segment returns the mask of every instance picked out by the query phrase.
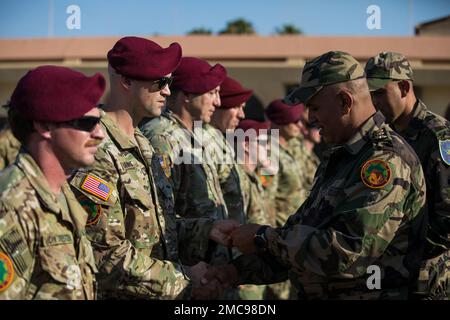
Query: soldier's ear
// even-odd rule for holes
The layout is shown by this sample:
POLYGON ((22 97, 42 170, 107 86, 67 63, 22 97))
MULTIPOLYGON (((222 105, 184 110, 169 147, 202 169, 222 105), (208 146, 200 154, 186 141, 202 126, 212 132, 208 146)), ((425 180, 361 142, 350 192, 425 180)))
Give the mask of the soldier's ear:
POLYGON ((49 124, 44 122, 34 121, 33 124, 34 130, 42 137, 46 139, 50 139, 51 138, 51 134, 49 124))
POLYGON ((127 89, 128 90, 130 88, 131 84, 131 80, 128 78, 124 76, 121 76, 120 81, 121 84, 123 88, 127 89))
POLYGON ((401 98, 402 98, 406 97, 409 92, 412 88, 412 87, 409 81, 405 80, 402 80, 398 82, 399 90, 400 88, 401 98))
POLYGON ((344 115, 349 114, 352 108, 353 104, 353 96, 350 91, 343 89, 337 94, 340 96, 341 104, 341 114, 344 115))

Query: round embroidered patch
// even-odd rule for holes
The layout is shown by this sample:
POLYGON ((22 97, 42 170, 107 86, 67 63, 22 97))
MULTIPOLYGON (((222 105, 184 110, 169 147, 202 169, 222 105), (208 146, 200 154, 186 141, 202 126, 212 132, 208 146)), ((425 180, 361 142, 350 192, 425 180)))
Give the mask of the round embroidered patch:
POLYGON ((273 180, 273 175, 259 175, 259 178, 261 183, 264 188, 266 188, 271 185, 271 184, 273 180))
POLYGON ((97 223, 102 213, 102 208, 100 204, 95 203, 84 195, 80 195, 82 196, 77 197, 77 199, 82 207, 87 212, 88 216, 86 223, 86 225, 92 225, 97 223))
POLYGON ((361 171, 361 178, 364 184, 369 187, 375 189, 382 188, 390 182, 391 176, 391 170, 389 166, 385 161, 378 159, 374 159, 368 161, 363 164, 361 171))
POLYGON ((5 290, 9 287, 13 280, 14 275, 14 271, 13 264, 10 258, 5 254, 0 252, 0 292, 4 291, 5 290))

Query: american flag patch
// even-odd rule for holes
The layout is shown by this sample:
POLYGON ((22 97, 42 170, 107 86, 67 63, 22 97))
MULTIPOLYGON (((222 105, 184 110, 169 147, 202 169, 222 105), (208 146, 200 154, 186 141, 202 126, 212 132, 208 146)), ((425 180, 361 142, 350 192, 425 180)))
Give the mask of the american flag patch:
POLYGON ((91 194, 96 196, 101 199, 105 201, 107 201, 112 191, 110 186, 103 180, 90 174, 88 174, 84 180, 81 186, 81 189, 91 194))

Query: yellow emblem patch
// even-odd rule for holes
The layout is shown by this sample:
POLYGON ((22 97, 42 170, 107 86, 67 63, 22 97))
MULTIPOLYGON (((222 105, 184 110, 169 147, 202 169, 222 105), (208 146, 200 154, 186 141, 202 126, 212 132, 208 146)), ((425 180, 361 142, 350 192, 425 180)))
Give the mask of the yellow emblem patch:
POLYGON ((170 178, 171 174, 170 161, 167 155, 165 154, 160 156, 160 164, 167 178, 170 178))
POLYGON ((391 174, 391 170, 388 163, 380 159, 373 159, 365 162, 361 169, 361 179, 365 185, 369 187, 369 188, 378 189, 382 188, 387 185, 390 181, 392 176, 391 174))

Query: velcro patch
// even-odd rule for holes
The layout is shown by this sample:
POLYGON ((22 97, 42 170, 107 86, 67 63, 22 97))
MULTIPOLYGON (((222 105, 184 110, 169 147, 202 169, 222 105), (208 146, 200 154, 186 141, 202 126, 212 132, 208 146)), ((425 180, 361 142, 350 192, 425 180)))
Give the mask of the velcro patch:
POLYGON ((443 160, 446 164, 450 166, 450 140, 439 140, 439 147, 441 156, 443 160))
POLYGON ((10 285, 13 281, 14 275, 14 269, 13 264, 10 258, 5 254, 1 252, 0 253, 0 292, 5 291, 10 285))
POLYGON ((68 234, 63 234, 61 235, 53 235, 45 237, 42 238, 42 242, 43 246, 53 246, 57 245, 68 244, 73 243, 73 239, 72 235, 68 234))
POLYGON ((80 194, 77 198, 78 201, 85 211, 87 212, 88 216, 86 223, 86 225, 92 225, 97 223, 102 213, 102 206, 99 204, 94 203, 94 202, 84 195, 80 194))
POLYGON ((361 169, 361 179, 366 186, 373 189, 378 189, 382 188, 387 185, 390 181, 392 177, 391 170, 388 163, 380 159, 373 159, 365 162, 361 169))
POLYGON ((107 201, 109 198, 112 192, 112 187, 105 181, 91 174, 88 174, 81 185, 81 189, 101 199, 102 200, 107 201))

